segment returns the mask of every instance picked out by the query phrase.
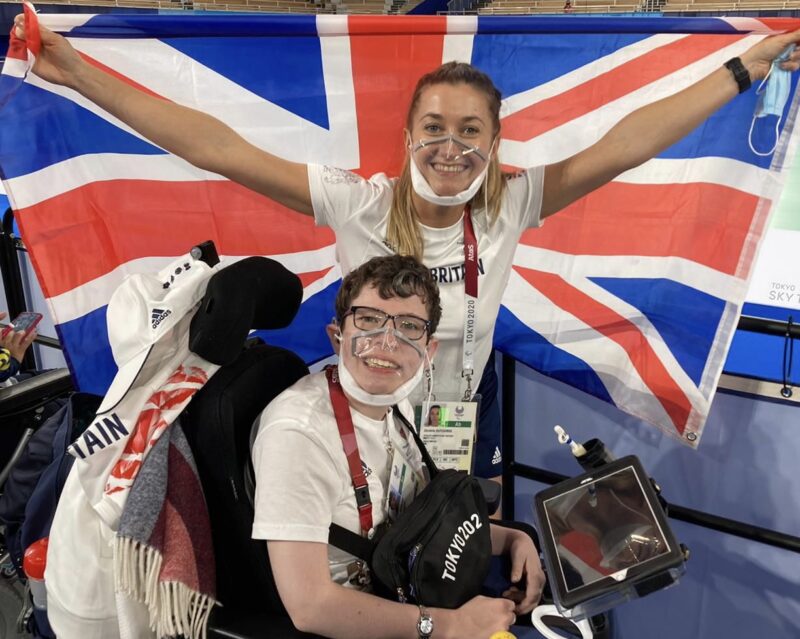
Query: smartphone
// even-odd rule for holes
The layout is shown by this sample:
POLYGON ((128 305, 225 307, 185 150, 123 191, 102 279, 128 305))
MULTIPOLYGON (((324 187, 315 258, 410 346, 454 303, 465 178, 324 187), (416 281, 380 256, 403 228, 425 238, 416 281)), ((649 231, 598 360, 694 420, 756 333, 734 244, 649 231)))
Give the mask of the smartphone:
POLYGON ((19 314, 9 325, 3 328, 2 335, 4 338, 11 330, 24 332, 27 335, 36 327, 43 317, 41 313, 25 311, 19 314))

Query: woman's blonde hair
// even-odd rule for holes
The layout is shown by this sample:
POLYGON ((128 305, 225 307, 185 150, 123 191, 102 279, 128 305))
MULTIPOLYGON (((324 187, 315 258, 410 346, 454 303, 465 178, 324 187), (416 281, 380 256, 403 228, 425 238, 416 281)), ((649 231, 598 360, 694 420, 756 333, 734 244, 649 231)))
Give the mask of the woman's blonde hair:
MULTIPOLYGON (((410 255, 421 261, 423 250, 423 241, 418 219, 418 215, 413 203, 409 163, 411 159, 407 148, 405 164, 394 190, 387 231, 387 242, 397 254, 410 255)), ((421 77, 417 84, 408 110, 406 126, 410 132, 412 125, 412 118, 424 89, 437 84, 465 84, 482 92, 486 95, 494 129, 494 137, 498 139, 500 128, 500 119, 501 95, 489 76, 469 64, 460 62, 450 62, 421 77)), ((499 214, 503 194, 506 182, 506 177, 501 170, 496 152, 489 161, 489 165, 485 181, 472 201, 482 204, 486 201, 489 220, 492 224, 499 214)))

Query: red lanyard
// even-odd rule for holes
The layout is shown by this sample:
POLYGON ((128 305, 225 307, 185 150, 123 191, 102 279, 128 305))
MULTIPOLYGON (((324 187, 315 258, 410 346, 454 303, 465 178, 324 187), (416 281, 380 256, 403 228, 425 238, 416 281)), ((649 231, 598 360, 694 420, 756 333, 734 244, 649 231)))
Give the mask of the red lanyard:
POLYGON ((465 291, 467 295, 478 298, 478 246, 472 223, 471 214, 471 206, 466 206, 464 213, 464 244, 465 266, 465 291))
POLYGON ((368 535, 373 526, 372 507, 368 484, 364 474, 355 433, 349 404, 338 379, 338 369, 334 366, 330 366, 325 369, 328 384, 330 397, 345 455, 347 460, 352 483, 354 489, 362 535, 368 535))
POLYGON ((475 334, 477 319, 478 281, 478 245, 471 220, 471 206, 466 206, 464 213, 464 243, 465 273, 464 277, 465 289, 465 304, 462 361, 462 375, 467 381, 467 386, 464 397, 464 401, 469 401, 472 396, 471 380, 474 373, 474 362, 475 334))

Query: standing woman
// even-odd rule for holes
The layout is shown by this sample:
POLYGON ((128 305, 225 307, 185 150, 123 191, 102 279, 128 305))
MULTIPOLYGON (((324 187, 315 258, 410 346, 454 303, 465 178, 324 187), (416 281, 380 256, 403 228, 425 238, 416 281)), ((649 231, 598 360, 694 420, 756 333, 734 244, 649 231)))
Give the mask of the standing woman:
MULTIPOLYGON (((430 269, 440 285, 443 315, 437 335, 440 345, 436 362, 434 391, 438 400, 457 399, 479 391, 487 400, 482 403, 475 465, 476 475, 498 477, 501 433, 494 372, 489 362, 493 330, 517 243, 523 231, 624 172, 652 158, 683 137, 750 84, 765 77, 773 61, 788 45, 800 42, 800 31, 766 38, 729 63, 688 88, 627 115, 594 145, 558 163, 531 168, 512 176, 502 175, 497 157, 500 135, 500 94, 488 76, 466 63, 448 63, 421 78, 413 95, 404 132, 407 157, 401 176, 396 180, 379 173, 368 180, 336 168, 287 161, 250 144, 227 125, 203 113, 143 93, 83 61, 65 38, 41 27, 42 48, 33 71, 46 80, 72 88, 161 147, 202 169, 224 176, 334 228, 338 255, 344 274, 375 256, 394 252, 416 256, 430 269)), ((800 49, 781 64, 784 69, 795 71, 800 65, 800 49)), ((23 15, 16 17, 17 36, 25 38, 23 15)), ((419 388, 415 400, 421 400, 426 389, 419 388)))

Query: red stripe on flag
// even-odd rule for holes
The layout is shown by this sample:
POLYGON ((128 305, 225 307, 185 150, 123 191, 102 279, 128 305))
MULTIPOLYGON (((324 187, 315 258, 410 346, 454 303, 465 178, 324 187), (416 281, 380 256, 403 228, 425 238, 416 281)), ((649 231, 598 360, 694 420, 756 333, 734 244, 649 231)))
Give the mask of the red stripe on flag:
POLYGON ((144 180, 112 180, 88 184, 17 212, 17 218, 46 297, 51 297, 63 293, 111 271, 127 261, 150 256, 176 256, 184 253, 197 243, 210 239, 214 241, 221 255, 275 255, 318 249, 335 243, 330 229, 315 227, 313 218, 297 213, 239 185, 226 181, 196 182, 159 182, 144 180))
MULTIPOLYGON (((421 15, 387 16, 381 15, 351 15, 348 20, 348 32, 350 36, 375 35, 415 35, 419 34, 442 35, 447 34, 447 19, 441 16, 421 15)), ((441 64, 441 56, 438 63, 441 64)))
POLYGON ((692 35, 675 42, 656 48, 645 54, 550 98, 542 100, 509 116, 502 120, 502 137, 509 140, 526 141, 569 122, 624 96, 713 53, 743 37, 742 35, 692 35))
POLYGON ((784 31, 788 32, 800 28, 800 19, 794 18, 775 18, 759 17, 757 20, 767 26, 770 30, 777 31, 784 31))
POLYGON ((527 245, 577 255, 630 255, 685 258, 710 267, 727 274, 740 275, 737 269, 743 248, 749 237, 759 198, 739 190, 708 183, 645 185, 613 182, 574 203, 546 221, 543 227, 525 232, 521 241, 527 245))
POLYGON ((559 276, 525 268, 515 267, 522 277, 555 304, 621 346, 643 381, 660 402, 672 420, 677 431, 683 435, 691 409, 691 403, 683 391, 671 376, 640 330, 631 322, 572 286, 559 276))
POLYGON ((305 288, 314 282, 324 277, 327 273, 331 271, 333 267, 321 270, 312 272, 300 273, 296 273, 301 281, 302 287, 305 288))
POLYGON ((34 56, 38 56, 41 50, 41 35, 38 18, 33 6, 30 2, 23 3, 24 19, 24 25, 26 36, 26 41, 27 47, 34 56))
POLYGON ((129 85, 149 95, 166 100, 166 98, 155 92, 145 86, 138 83, 114 69, 102 63, 88 55, 82 52, 78 52, 81 57, 88 63, 129 85))
POLYGON ((380 171, 392 175, 398 175, 405 159, 403 130, 406 125, 406 113, 418 78, 442 64, 443 46, 443 35, 446 31, 446 18, 428 16, 418 23, 432 30, 433 34, 394 35, 400 27, 395 24, 414 26, 417 21, 387 21, 383 24, 382 16, 350 16, 348 22, 351 37, 350 43, 359 137, 360 168, 356 171, 366 178, 380 171))
POLYGON ((17 60, 23 62, 27 62, 28 58, 28 51, 26 42, 15 36, 15 26, 12 24, 9 40, 9 47, 5 56, 9 59, 17 60))

